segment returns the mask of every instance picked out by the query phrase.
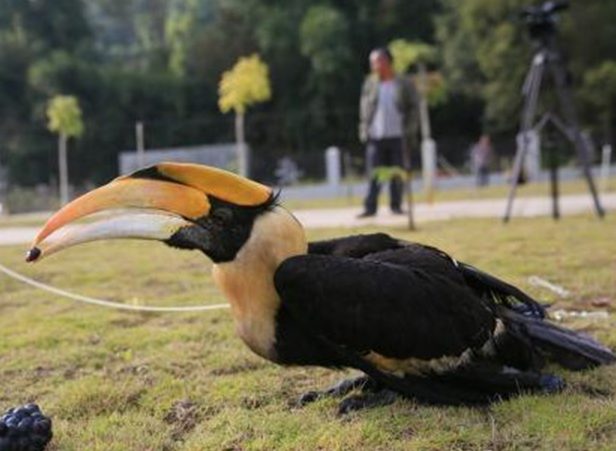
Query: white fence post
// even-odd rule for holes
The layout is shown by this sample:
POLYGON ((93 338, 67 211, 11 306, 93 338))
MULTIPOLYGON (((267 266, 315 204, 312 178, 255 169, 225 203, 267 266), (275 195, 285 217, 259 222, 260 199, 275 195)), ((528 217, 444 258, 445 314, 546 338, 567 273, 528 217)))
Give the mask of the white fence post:
POLYGON ((609 179, 610 175, 610 170, 612 150, 612 146, 609 144, 605 144, 602 148, 601 171, 600 170, 601 188, 601 192, 606 192, 608 188, 609 179))
POLYGON ((333 146, 326 149, 325 153, 326 171, 327 183, 329 187, 336 188, 340 187, 341 183, 342 174, 341 159, 341 153, 338 147, 333 146))
POLYGON ((138 168, 143 168, 145 165, 145 157, 144 153, 145 149, 144 134, 144 127, 142 121, 138 121, 136 124, 136 144, 137 164, 138 168))
POLYGON ((423 184, 424 182, 423 190, 429 202, 433 201, 437 168, 437 154, 436 143, 433 139, 429 138, 421 141, 422 170, 423 184))

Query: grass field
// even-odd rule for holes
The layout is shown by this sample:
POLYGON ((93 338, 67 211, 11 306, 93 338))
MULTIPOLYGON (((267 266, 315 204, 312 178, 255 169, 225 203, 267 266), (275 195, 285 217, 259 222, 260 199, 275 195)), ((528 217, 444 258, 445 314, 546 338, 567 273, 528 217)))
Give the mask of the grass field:
MULTIPOLYGON (((552 396, 528 396, 482 408, 433 408, 403 399, 391 405, 338 418, 335 400, 323 400, 300 410, 295 401, 303 391, 321 388, 348 375, 344 372, 312 368, 280 368, 255 356, 235 337, 228 311, 163 315, 127 313, 80 305, 30 288, 0 276, 0 409, 28 402, 37 402, 53 417, 55 434, 50 451, 75 451, 330 450, 613 450, 616 442, 616 366, 580 373, 558 371, 569 384, 564 393, 552 396)), ((613 216, 602 222, 591 216, 568 217, 557 224, 548 219, 518 219, 506 227, 491 219, 432 223, 412 234, 403 230, 388 230, 401 237, 436 245, 451 252, 454 256, 497 274, 560 308, 594 309, 593 302, 616 305, 616 222, 613 216), (571 290, 574 295, 564 302, 551 293, 527 285, 527 278, 534 273, 571 290)), ((44 282, 88 295, 158 305, 217 303, 224 301, 211 282, 208 262, 199 254, 169 250, 163 245, 138 242, 117 242, 88 245, 65 252, 31 267, 22 263, 24 247, 0 247, 0 262, 44 282)), ((615 317, 601 321, 574 320, 566 324, 591 333, 616 349, 615 317)), ((329 230, 309 233, 313 239, 335 236, 349 231, 329 230)))

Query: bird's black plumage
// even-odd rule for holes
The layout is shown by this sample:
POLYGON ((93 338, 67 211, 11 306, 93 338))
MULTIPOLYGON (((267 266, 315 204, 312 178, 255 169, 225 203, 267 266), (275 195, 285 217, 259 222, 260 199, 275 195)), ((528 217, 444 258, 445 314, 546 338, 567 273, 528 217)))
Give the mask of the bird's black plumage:
POLYGON ((540 389, 547 383, 540 373, 547 356, 575 369, 613 361, 611 352, 591 339, 546 322, 544 307, 516 287, 464 263, 458 262, 440 249, 394 239, 383 233, 311 243, 308 254, 289 258, 278 267, 273 281, 282 300, 278 314, 276 344, 280 363, 355 367, 397 391, 428 401, 450 403, 473 403, 511 394, 525 388, 540 389))
POLYGON ((495 326, 494 315, 484 303, 477 300, 464 284, 463 278, 459 275, 456 279, 420 268, 414 269, 383 261, 316 255, 291 257, 281 265, 275 276, 275 284, 285 306, 311 330, 328 337, 331 341, 362 353, 373 351, 385 356, 395 358, 413 357, 427 360, 448 356, 458 356, 468 349, 481 347, 488 339, 495 326))

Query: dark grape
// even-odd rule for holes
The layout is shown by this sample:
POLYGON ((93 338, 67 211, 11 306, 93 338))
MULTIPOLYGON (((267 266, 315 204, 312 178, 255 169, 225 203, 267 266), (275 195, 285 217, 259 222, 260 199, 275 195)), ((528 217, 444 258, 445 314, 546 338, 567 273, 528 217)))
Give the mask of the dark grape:
POLYGON ((36 404, 29 404, 20 407, 7 410, 0 418, 0 451, 43 451, 52 438, 51 420, 44 415, 36 404))

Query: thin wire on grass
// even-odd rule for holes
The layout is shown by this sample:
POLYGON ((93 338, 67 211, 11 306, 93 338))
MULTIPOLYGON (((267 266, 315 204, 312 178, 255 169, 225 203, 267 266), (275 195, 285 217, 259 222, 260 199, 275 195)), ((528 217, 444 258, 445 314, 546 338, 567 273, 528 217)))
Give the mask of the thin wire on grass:
POLYGON ((0 271, 11 278, 41 290, 83 303, 93 305, 109 308, 122 310, 148 312, 160 313, 173 312, 179 313, 186 312, 207 311, 225 309, 229 308, 228 304, 199 305, 193 306, 159 307, 157 306, 135 305, 93 298, 77 294, 39 282, 16 272, 0 264, 0 271))
MULTIPOLYGON (((0 271, 11 278, 41 290, 55 294, 65 298, 92 305, 122 310, 148 312, 160 313, 169 312, 175 312, 177 313, 186 312, 207 311, 225 309, 229 308, 229 304, 221 304, 167 307, 128 304, 100 299, 84 296, 42 283, 16 272, 1 264, 0 265, 0 271)), ((537 276, 532 276, 528 280, 529 284, 546 288, 564 297, 570 294, 568 291, 537 276)))

